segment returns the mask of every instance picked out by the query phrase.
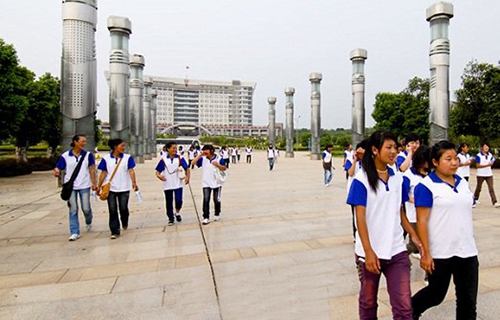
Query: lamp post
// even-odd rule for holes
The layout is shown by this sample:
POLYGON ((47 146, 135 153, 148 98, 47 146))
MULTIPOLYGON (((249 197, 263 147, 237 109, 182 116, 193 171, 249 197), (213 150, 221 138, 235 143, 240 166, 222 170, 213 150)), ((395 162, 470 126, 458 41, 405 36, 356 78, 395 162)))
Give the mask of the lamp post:
POLYGON ((297 150, 298 152, 299 146, 299 128, 298 130, 299 121, 301 117, 299 114, 296 119, 296 124, 295 128, 296 136, 297 150))

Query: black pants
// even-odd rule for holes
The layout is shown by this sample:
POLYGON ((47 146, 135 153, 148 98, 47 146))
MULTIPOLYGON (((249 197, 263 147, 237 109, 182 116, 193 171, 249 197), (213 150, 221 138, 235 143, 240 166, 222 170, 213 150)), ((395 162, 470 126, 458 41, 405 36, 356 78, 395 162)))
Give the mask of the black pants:
POLYGON ((112 235, 120 235, 120 221, 123 228, 127 228, 129 220, 129 213, 128 204, 130 192, 129 191, 123 192, 116 192, 110 191, 107 201, 109 213, 109 227, 112 235), (118 208, 119 210, 120 219, 118 215, 118 208))
POLYGON ((246 163, 251 163, 251 155, 247 155, 246 158, 246 163))
POLYGON ((215 188, 204 187, 203 190, 203 218, 205 219, 209 219, 210 217, 210 196, 213 190, 213 198, 215 210, 215 215, 219 217, 221 210, 221 187, 215 188))
POLYGON ((164 190, 165 199, 166 203, 166 214, 170 222, 174 222, 174 195, 175 197, 175 206, 176 212, 179 212, 182 207, 183 201, 183 188, 177 188, 179 189, 168 190, 164 190))
POLYGON ((477 315, 476 309, 478 286, 478 267, 479 265, 477 256, 466 258, 453 257, 446 259, 434 259, 435 269, 432 274, 428 275, 429 285, 418 292, 412 297, 412 303, 414 319, 417 319, 426 310, 441 303, 444 299, 448 289, 452 274, 456 293, 456 320, 469 320, 476 319, 477 315))

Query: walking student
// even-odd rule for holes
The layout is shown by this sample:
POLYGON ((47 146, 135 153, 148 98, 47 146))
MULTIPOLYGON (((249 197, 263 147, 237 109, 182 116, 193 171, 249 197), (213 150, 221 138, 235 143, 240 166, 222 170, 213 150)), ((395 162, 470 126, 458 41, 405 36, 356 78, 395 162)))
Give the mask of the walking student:
MULTIPOLYGON (((367 143, 367 138, 356 145, 356 150, 347 156, 346 161, 344 165, 344 169, 348 177, 346 185, 347 192, 349 192, 352 182, 355 176, 362 168, 362 159, 363 159, 367 143)), ((351 205, 352 223, 354 242, 356 239, 356 234, 355 211, 355 206, 351 205)))
POLYGON ((222 186, 221 182, 217 180, 216 170, 226 171, 225 160, 220 157, 221 156, 215 154, 215 148, 211 145, 204 145, 200 154, 195 157, 194 161, 197 165, 197 166, 202 168, 202 178, 203 200, 203 219, 202 223, 205 225, 210 223, 210 198, 213 193, 214 210, 215 208, 214 220, 218 222, 221 212, 221 192, 222 186))
POLYGON ((161 158, 156 167, 155 172, 157 178, 163 182, 163 188, 165 197, 166 209, 166 214, 168 218, 168 225, 170 226, 174 225, 174 221, 181 222, 182 218, 180 212, 183 202, 183 192, 184 184, 189 184, 190 174, 190 166, 186 163, 185 159, 179 156, 177 152, 177 144, 174 142, 168 142, 165 146, 167 153, 163 156, 161 158), (181 166, 185 172, 185 176, 179 174, 181 166), (174 197, 175 199, 175 216, 174 213, 174 197))
POLYGON ((395 171, 391 168, 395 161, 397 153, 397 136, 387 131, 378 131, 370 135, 362 162, 363 168, 355 177, 352 183, 347 200, 348 204, 355 206, 357 227, 356 236, 355 251, 360 283, 359 300, 359 318, 363 320, 377 319, 377 307, 378 291, 381 274, 385 275, 392 311, 393 320, 412 320, 412 313, 410 283, 410 263, 403 237, 403 227, 417 244, 421 243, 400 207, 408 199, 402 188, 403 178, 402 173, 395 171))
POLYGON ((457 174, 464 178, 467 181, 469 181, 470 173, 470 166, 472 162, 470 154, 468 153, 470 147, 468 143, 464 142, 460 144, 459 149, 458 157, 459 159, 459 167, 457 170, 457 174))
POLYGON ((93 218, 90 200, 90 196, 91 190, 96 190, 95 169, 95 159, 93 154, 85 150, 86 142, 86 137, 82 135, 76 135, 72 138, 71 149, 63 153, 59 159, 53 171, 54 177, 60 177, 60 170, 66 170, 63 183, 69 182, 79 163, 81 163, 79 170, 74 180, 72 193, 68 201, 69 213, 69 224, 70 234, 69 241, 74 241, 80 238, 80 228, 78 214, 78 196, 80 199, 80 203, 85 219, 87 232, 91 231, 93 218))
POLYGON ((417 231, 423 246, 423 253, 420 264, 428 275, 428 285, 415 294, 412 298, 414 320, 418 318, 428 309, 441 303, 445 298, 452 275, 455 287, 456 301, 456 320, 476 319, 477 315, 476 309, 478 286, 478 251, 474 240, 472 212, 473 197, 467 181, 456 174, 459 164, 455 145, 448 141, 440 141, 431 148, 431 161, 435 170, 422 180, 415 188, 415 204, 417 215, 417 231))
POLYGON ((266 152, 268 161, 269 163, 269 170, 271 171, 273 170, 276 158, 276 151, 272 144, 269 144, 269 146, 266 152))
POLYGON ((121 139, 112 139, 108 142, 111 152, 103 157, 98 167, 101 172, 99 178, 97 194, 100 194, 103 184, 107 183, 111 180, 109 196, 107 200, 109 215, 109 226, 111 233, 111 239, 117 239, 120 235, 120 221, 123 229, 126 230, 129 225, 129 210, 128 205, 130 193, 130 189, 137 191, 139 190, 134 169, 136 165, 134 160, 131 155, 125 153, 126 143, 121 139), (114 173, 113 179, 110 178, 114 173))
POLYGON ((335 169, 332 163, 332 155, 331 153, 333 149, 333 145, 332 144, 328 144, 325 148, 322 154, 322 159, 323 159, 322 163, 324 171, 324 183, 326 187, 329 187, 331 182, 333 178, 333 170, 335 169))
POLYGON ((246 163, 251 163, 253 148, 249 146, 248 145, 245 149, 246 155, 246 163))
POLYGON ((500 207, 500 205, 497 201, 494 189, 492 167, 495 161, 494 156, 489 152, 490 146, 486 143, 481 144, 481 152, 478 153, 475 159, 477 171, 476 173, 477 181, 476 188, 474 194, 474 198, 478 204, 479 202, 479 198, 482 187, 483 182, 486 181, 488 188, 492 204, 495 207, 500 207))

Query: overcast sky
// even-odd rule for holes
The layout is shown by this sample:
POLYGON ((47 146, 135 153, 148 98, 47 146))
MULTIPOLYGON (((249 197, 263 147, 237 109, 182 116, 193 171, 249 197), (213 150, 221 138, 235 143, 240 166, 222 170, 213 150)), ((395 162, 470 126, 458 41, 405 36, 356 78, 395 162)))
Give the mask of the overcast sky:
MULTIPOLYGON (((426 9, 437 1, 421 0, 246 0, 140 0, 99 0, 97 33, 98 87, 99 119, 108 120, 108 88, 104 75, 109 65, 110 36, 107 27, 107 16, 115 15, 128 17, 132 22, 130 53, 143 53, 146 61, 145 74, 181 78, 185 76, 185 67, 190 66, 187 76, 194 79, 229 81, 235 79, 258 83, 254 95, 254 125, 268 124, 267 97, 277 96, 277 122, 285 122, 284 87, 295 87, 295 114, 299 127, 310 127, 310 85, 308 77, 311 72, 323 73, 321 110, 322 128, 351 128, 351 62, 348 57, 353 48, 366 48, 369 56, 365 66, 366 82, 366 103, 367 127, 374 124, 371 115, 376 94, 380 92, 399 92, 405 88, 409 79, 415 76, 424 78, 429 76, 428 50, 430 39, 429 25, 426 19, 426 9)), ((21 63, 39 76, 47 71, 60 78, 60 65, 62 34, 61 0, 1 0, 0 13, 0 38, 15 46, 21 63)), ((450 32, 451 50, 450 89, 452 93, 460 87, 463 69, 471 59, 496 64, 500 59, 500 45, 498 33, 500 29, 500 0, 461 0, 453 2, 455 17, 451 19, 450 32)))

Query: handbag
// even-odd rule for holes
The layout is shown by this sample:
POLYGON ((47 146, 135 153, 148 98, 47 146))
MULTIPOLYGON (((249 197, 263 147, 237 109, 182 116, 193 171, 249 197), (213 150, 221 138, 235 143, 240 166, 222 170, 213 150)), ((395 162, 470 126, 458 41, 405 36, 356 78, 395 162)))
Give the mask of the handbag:
POLYGON ((70 178, 66 183, 63 183, 62 188, 60 195, 61 199, 65 201, 69 200, 73 191, 73 186, 77 176, 79 172, 86 154, 85 154, 77 165, 70 178))
POLYGON ((173 174, 177 170, 178 178, 181 179, 181 180, 186 178, 186 172, 182 165, 181 164, 181 159, 179 156, 179 165, 177 169, 172 172, 169 171, 165 159, 163 159, 164 164, 165 166, 165 170, 168 172, 166 173, 173 174))
POLYGON ((99 195, 100 200, 107 200, 107 199, 109 196, 111 184, 111 182, 114 177, 117 170, 120 165, 121 162, 123 158, 122 156, 119 161, 114 170, 108 182, 102 186, 101 191, 99 195))
POLYGON ((332 168, 332 164, 331 160, 330 162, 324 162, 323 160, 323 167, 325 170, 329 170, 332 168))
POLYGON ((228 175, 227 171, 223 171, 218 168, 215 168, 215 177, 217 182, 221 184, 223 184, 226 180, 228 176, 228 175))

